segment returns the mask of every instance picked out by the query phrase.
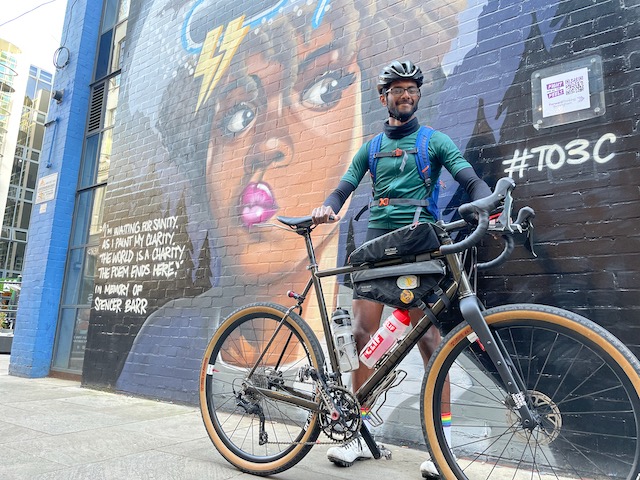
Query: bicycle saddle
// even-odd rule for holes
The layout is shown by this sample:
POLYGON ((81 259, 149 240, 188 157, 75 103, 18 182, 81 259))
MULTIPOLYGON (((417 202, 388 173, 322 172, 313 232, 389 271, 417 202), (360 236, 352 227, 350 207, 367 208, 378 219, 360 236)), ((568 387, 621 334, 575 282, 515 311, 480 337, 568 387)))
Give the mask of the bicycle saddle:
POLYGON ((286 225, 290 227, 295 229, 300 228, 308 228, 313 225, 313 221, 311 216, 295 217, 290 217, 276 216, 277 220, 286 225))

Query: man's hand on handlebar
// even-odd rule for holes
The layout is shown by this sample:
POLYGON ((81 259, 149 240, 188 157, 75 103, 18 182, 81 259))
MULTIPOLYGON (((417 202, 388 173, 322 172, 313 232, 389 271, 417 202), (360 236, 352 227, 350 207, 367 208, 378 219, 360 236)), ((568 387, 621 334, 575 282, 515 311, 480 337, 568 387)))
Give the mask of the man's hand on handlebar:
POLYGON ((311 215, 314 224, 332 223, 336 222, 340 220, 340 216, 336 214, 330 206, 323 206, 313 209, 311 215))

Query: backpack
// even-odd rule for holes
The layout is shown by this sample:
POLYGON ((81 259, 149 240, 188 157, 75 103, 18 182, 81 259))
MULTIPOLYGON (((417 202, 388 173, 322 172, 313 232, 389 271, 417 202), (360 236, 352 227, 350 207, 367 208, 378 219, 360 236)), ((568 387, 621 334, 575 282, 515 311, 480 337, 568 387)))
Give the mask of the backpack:
MULTIPOLYGON (((430 162, 428 150, 428 146, 431 136, 435 130, 429 127, 421 126, 417 135, 415 148, 406 151, 407 154, 415 154, 415 159, 419 175, 423 180, 428 192, 432 184, 429 174, 430 162)), ((439 220, 439 210, 437 204, 440 187, 439 181, 436 184, 428 198, 423 200, 398 198, 400 199, 380 199, 377 201, 372 201, 368 206, 369 208, 376 205, 383 206, 392 204, 399 205, 416 205, 417 209, 414 218, 414 224, 419 221, 420 214, 423 207, 432 215, 435 220, 439 220)), ((403 155, 405 151, 398 149, 391 152, 380 152, 383 133, 380 133, 371 140, 369 150, 369 169, 374 187, 375 186, 376 170, 378 158, 387 157, 394 157, 403 155)), ((360 216, 366 208, 364 208, 356 218, 360 216)))

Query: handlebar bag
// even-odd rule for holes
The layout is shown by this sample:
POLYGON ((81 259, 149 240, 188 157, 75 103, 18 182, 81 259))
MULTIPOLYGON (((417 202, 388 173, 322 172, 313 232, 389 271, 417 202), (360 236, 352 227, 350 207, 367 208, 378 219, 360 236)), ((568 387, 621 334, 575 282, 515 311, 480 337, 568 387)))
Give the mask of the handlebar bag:
POLYGON ((415 223, 398 229, 366 242, 352 252, 348 259, 349 265, 359 265, 397 259, 407 262, 415 261, 415 255, 436 251, 440 248, 440 243, 436 229, 432 223, 415 223))
POLYGON ((429 261, 410 263, 385 267, 374 268, 351 273, 354 291, 357 297, 371 300, 391 306, 405 309, 417 306, 431 294, 433 290, 444 277, 446 271, 444 263, 439 260, 429 260, 429 261))

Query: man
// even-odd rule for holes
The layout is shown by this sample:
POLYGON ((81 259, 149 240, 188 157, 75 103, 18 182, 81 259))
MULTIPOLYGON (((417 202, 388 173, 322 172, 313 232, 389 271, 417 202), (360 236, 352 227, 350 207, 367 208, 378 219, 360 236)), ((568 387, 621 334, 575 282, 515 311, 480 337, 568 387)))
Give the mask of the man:
MULTIPOLYGON (((389 119, 385 124, 373 180, 373 198, 367 232, 367 241, 416 221, 436 221, 432 210, 434 199, 428 200, 438 184, 441 167, 446 168, 473 200, 490 195, 491 191, 485 182, 479 178, 449 137, 434 130, 428 140, 430 166, 425 174, 427 182, 421 177, 415 160, 416 142, 420 125, 415 115, 421 95, 420 88, 423 82, 423 75, 419 67, 408 61, 395 61, 382 70, 378 79, 377 87, 382 105, 388 109, 389 119)), ((343 176, 337 187, 327 198, 322 206, 314 209, 312 215, 314 222, 318 224, 339 221, 338 213, 349 196, 356 188, 370 167, 370 141, 363 145, 355 155, 348 170, 343 176)), ((352 306, 354 316, 353 331, 359 352, 379 327, 383 305, 366 299, 354 298, 352 306)), ((365 443, 357 436, 353 441, 339 447, 332 447, 326 452, 329 460, 341 466, 350 466, 357 460, 373 458, 365 443)), ((436 328, 431 328, 418 344, 425 366, 441 339, 436 328)), ((355 392, 371 374, 370 369, 361 364, 352 374, 352 387, 355 392)), ((424 478, 438 478, 437 470, 431 460, 421 464, 421 472, 424 478)), ((412 324, 422 316, 420 310, 412 311, 412 324)), ((443 401, 443 414, 450 411, 448 401, 445 406, 443 401)), ((450 436, 450 426, 445 427, 445 435, 450 436)))

